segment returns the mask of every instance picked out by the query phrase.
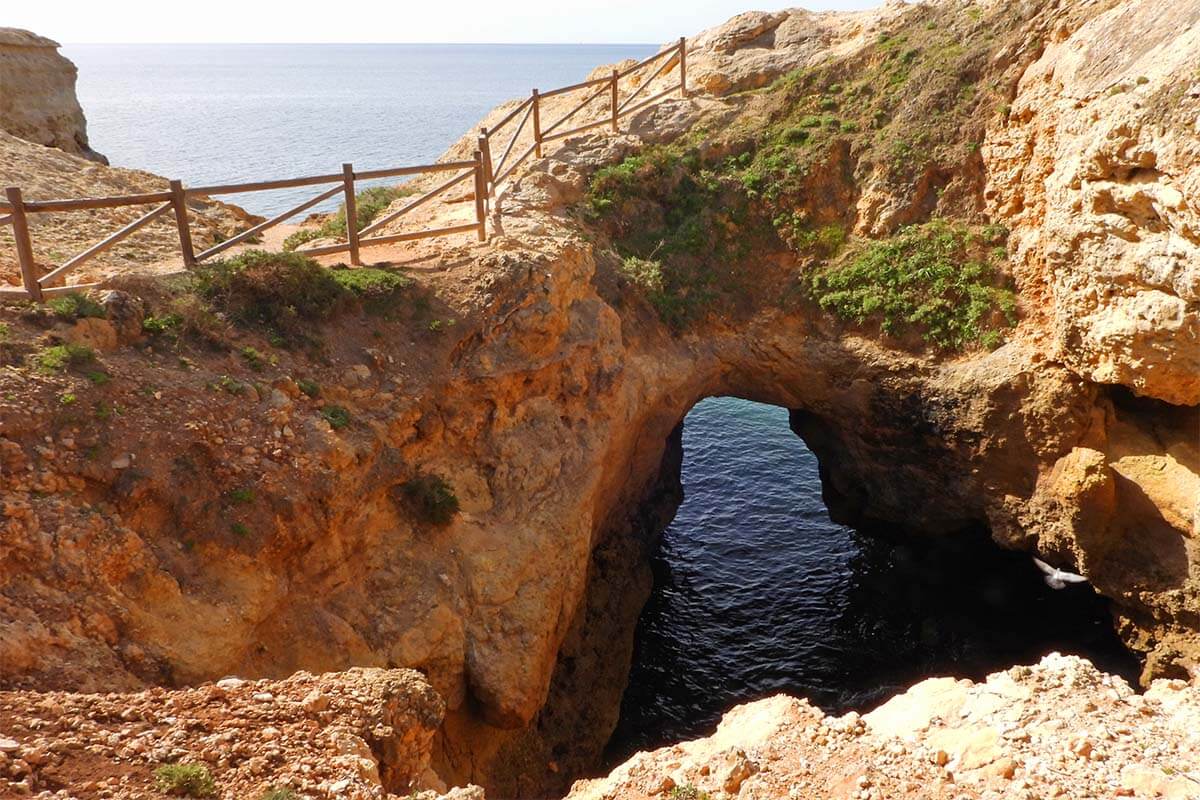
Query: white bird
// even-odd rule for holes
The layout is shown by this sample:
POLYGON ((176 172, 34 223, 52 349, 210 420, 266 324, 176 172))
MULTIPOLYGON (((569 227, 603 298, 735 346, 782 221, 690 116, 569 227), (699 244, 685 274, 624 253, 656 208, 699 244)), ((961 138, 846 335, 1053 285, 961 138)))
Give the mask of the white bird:
POLYGON ((1034 556, 1033 561, 1042 572, 1044 581, 1050 588, 1058 590, 1065 588, 1067 584, 1086 583, 1088 579, 1081 575, 1064 571, 1054 567, 1039 559, 1034 556))

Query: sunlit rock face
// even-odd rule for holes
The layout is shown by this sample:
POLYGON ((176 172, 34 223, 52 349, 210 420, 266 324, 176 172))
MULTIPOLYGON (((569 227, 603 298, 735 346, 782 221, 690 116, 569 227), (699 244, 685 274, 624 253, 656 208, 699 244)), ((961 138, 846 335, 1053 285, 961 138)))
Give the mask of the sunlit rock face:
POLYGON ((89 148, 84 115, 75 94, 77 70, 73 63, 58 53, 59 43, 24 30, 12 28, 0 28, 0 129, 27 141, 59 149, 107 164, 107 159, 89 148))

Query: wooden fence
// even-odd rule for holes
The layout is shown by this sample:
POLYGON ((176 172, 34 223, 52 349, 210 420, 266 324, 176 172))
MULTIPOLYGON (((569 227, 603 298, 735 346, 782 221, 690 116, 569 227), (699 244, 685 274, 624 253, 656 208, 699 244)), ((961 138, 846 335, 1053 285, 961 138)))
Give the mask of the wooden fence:
POLYGON ((531 155, 541 159, 544 144, 578 133, 606 126, 618 133, 621 119, 677 91, 686 98, 686 41, 682 37, 676 44, 624 70, 614 70, 611 75, 544 92, 533 89, 530 97, 490 128, 481 129, 473 159, 357 172, 351 164, 344 164, 340 173, 261 182, 185 187, 177 180, 170 181, 168 191, 110 197, 31 201, 24 198, 20 188, 8 187, 0 204, 0 227, 11 224, 23 286, 0 288, 0 298, 40 299, 98 287, 100 283, 61 285, 64 276, 161 216, 171 214, 176 224, 183 263, 187 269, 325 201, 343 194, 346 211, 346 242, 300 250, 311 256, 348 252, 351 265, 361 265, 360 248, 475 231, 480 241, 486 241, 487 202, 531 155), (187 202, 191 198, 274 190, 335 183, 333 187, 198 254, 193 247, 187 202), (80 253, 43 273, 35 259, 28 221, 29 214, 77 211, 130 206, 153 206, 147 213, 80 253), (358 231, 356 221, 356 181, 440 173, 456 173, 430 190, 358 231), (370 235, 469 178, 473 180, 474 222, 387 235, 370 235), (544 125, 541 116, 543 99, 591 89, 588 96, 552 124, 544 125), (562 127, 601 96, 608 99, 604 118, 570 128, 562 127), (678 83, 634 103, 653 81, 678 67, 678 83), (627 95, 621 99, 621 82, 659 63, 647 78, 627 87, 627 95), (528 146, 513 161, 509 161, 529 122, 533 122, 528 146), (492 140, 506 138, 501 157, 493 162, 492 140))

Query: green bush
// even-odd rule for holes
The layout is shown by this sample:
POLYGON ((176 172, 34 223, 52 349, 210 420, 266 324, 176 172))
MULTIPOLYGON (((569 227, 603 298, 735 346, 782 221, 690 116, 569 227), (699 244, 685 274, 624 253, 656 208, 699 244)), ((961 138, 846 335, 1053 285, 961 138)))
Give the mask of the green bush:
POLYGON ((711 800, 711 794, 697 789, 693 784, 684 784, 673 787, 669 793, 670 800, 711 800))
POLYGON ((411 285, 413 281, 402 273, 370 267, 361 267, 352 269, 337 269, 331 270, 332 277, 341 287, 351 292, 362 301, 364 308, 370 312, 378 312, 388 310, 398 293, 411 285))
MULTIPOLYGON (((356 227, 359 232, 372 222, 396 199, 414 194, 416 189, 408 187, 371 187, 356 194, 356 227)), ((319 227, 302 229, 288 236, 284 241, 282 247, 287 252, 293 251, 305 243, 321 238, 335 238, 344 239, 346 234, 346 210, 344 202, 336 213, 325 219, 319 227)))
POLYGON ((61 296, 55 297, 46 301, 46 305, 57 315, 65 319, 76 319, 86 317, 103 318, 107 315, 102 305, 84 295, 77 293, 70 293, 61 296))
POLYGON ((183 323, 183 318, 179 313, 171 312, 161 315, 148 315, 143 319, 142 326, 143 332, 152 335, 159 335, 171 332, 177 330, 183 323))
POLYGON ((285 788, 270 788, 261 795, 260 800, 299 800, 299 796, 293 790, 285 788))
POLYGON ((1015 297, 993 265, 996 231, 980 233, 936 219, 923 225, 906 227, 890 239, 871 242, 843 261, 816 270, 808 277, 812 294, 821 307, 847 320, 861 324, 875 319, 884 334, 899 335, 911 330, 919 332, 924 341, 944 350, 957 350, 974 343, 995 348, 1001 341, 1000 329, 1017 323, 1015 297))
POLYGON ((401 485, 400 489, 403 499, 415 517, 422 522, 438 526, 448 524, 460 508, 459 501, 450 485, 441 476, 420 474, 401 485))
POLYGON ((351 296, 327 269, 311 259, 295 253, 275 253, 251 249, 230 259, 215 261, 197 268, 194 274, 194 286, 197 293, 215 309, 225 314, 235 322, 266 327, 288 334, 306 336, 310 333, 307 323, 328 319, 345 306, 351 296))
POLYGON ((411 279, 398 272, 372 268, 328 269, 300 253, 279 253, 251 250, 227 260, 214 262, 196 269, 192 284, 198 296, 213 309, 236 323, 261 327, 271 333, 272 343, 282 347, 293 339, 309 340, 313 334, 312 322, 326 320, 343 311, 360 305, 370 312, 386 310, 399 292, 411 284, 411 279))
POLYGON ((246 346, 241 349, 240 354, 242 358, 251 369, 256 372, 260 372, 269 364, 273 364, 274 359, 267 356, 251 346, 246 346))
POLYGON ((335 430, 342 429, 348 426, 351 420, 350 412, 345 408, 339 405, 327 405, 320 410, 320 414, 329 424, 335 430))
POLYGON ((91 348, 85 345, 69 343, 45 348, 34 356, 35 364, 39 370, 45 373, 60 372, 68 367, 81 365, 92 362, 95 358, 95 353, 91 348))
POLYGON ((244 487, 232 490, 228 494, 229 499, 232 503, 239 504, 247 504, 253 502, 255 498, 255 493, 253 489, 248 487, 244 487))
POLYGON ((298 388, 302 393, 311 398, 317 398, 320 394, 320 387, 318 383, 312 379, 300 378, 296 382, 298 388))
POLYGON ((194 764, 171 764, 159 767, 155 772, 155 787, 157 791, 174 796, 201 798, 216 796, 216 785, 207 767, 194 764))

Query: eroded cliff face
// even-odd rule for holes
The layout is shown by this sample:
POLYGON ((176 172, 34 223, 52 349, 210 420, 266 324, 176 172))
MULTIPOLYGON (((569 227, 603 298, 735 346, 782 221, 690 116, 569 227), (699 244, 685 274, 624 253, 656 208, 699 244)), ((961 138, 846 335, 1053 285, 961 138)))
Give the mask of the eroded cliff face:
MULTIPOLYGON (((214 350, 193 339, 143 334, 141 318, 173 308, 163 289, 137 283, 106 299, 106 321, 7 310, 0 406, 4 525, 0 548, 0 682, 11 688, 135 689, 151 683, 189 684, 229 674, 275 677, 363 665, 419 668, 447 703, 433 764, 444 780, 484 782, 499 797, 542 792, 593 765, 616 719, 638 613, 651 586, 645 557, 670 510, 678 466, 670 436, 695 402, 724 393, 788 407, 838 493, 860 514, 939 534, 983 522, 999 542, 1084 573, 1112 602, 1126 641, 1148 654, 1148 673, 1181 676, 1200 662, 1200 565, 1195 514, 1200 488, 1197 399, 1186 366, 1194 361, 1195 272, 1183 249, 1147 272, 1141 243, 1193 241, 1195 210, 1165 188, 1195 185, 1194 135, 1139 129, 1171 179, 1069 179, 1088 165, 1084 118, 1122 99, 1106 91, 1065 109, 1055 95, 1034 106, 1048 75, 1073 82, 1071 55, 1098 46, 1108 26, 1153 28, 1159 54, 1195 41, 1195 3, 1168 22, 1151 2, 892 7, 873 15, 739 18, 736 34, 708 33, 692 58, 697 75, 716 74, 745 58, 787 72, 800 62, 810 71, 788 92, 878 66, 910 61, 933 77, 944 62, 908 55, 902 36, 941 48, 933 34, 988 44, 935 55, 970 67, 988 99, 966 101, 948 129, 927 128, 931 157, 888 167, 890 153, 859 124, 822 127, 828 137, 806 169, 795 209, 844 225, 851 242, 888 237, 901 225, 940 216, 1011 227, 1008 249, 1023 318, 1001 346, 950 352, 834 318, 794 289, 813 259, 757 233, 736 264, 744 290, 679 327, 666 324, 624 267, 619 230, 579 219, 591 175, 647 145, 693 138, 702 152, 738 156, 739 136, 787 112, 795 97, 772 90, 671 100, 634 117, 632 135, 568 138, 501 199, 504 232, 485 245, 453 239, 431 252, 432 269, 403 252, 416 285, 387 315, 344 314, 289 349, 262 328, 218 326, 214 350), (432 525, 414 512, 403 487, 420 474, 444 477, 462 506, 449 525, 432 525), (1176 309, 1171 337, 1148 318, 1120 329, 1120 347, 1105 349, 1126 302, 1146 295, 1176 309), (43 348, 60 340, 91 342, 99 361, 69 371, 38 369, 43 348), (1084 214, 1075 203, 1093 189, 1111 198, 1141 187, 1147 212, 1121 215, 1119 236, 1103 203, 1084 214), (794 58, 781 51, 813 41, 826 44, 794 58), (1011 155, 1020 140, 1034 148, 1023 162, 1011 155)), ((881 130, 903 132, 914 111, 942 101, 933 80, 902 91, 881 130)), ((1164 115, 1173 131, 1200 111, 1185 92, 1164 115)), ((1089 60, 1087 69, 1142 70, 1116 55, 1089 60)), ((1165 74, 1150 69, 1128 94, 1168 86, 1165 74)), ((730 75, 717 91, 770 83, 730 75)))
POLYGON ((59 43, 21 29, 0 27, 0 129, 27 141, 58 149, 106 164, 108 159, 89 148, 85 118, 75 93, 77 70, 73 63, 58 53, 59 43))

